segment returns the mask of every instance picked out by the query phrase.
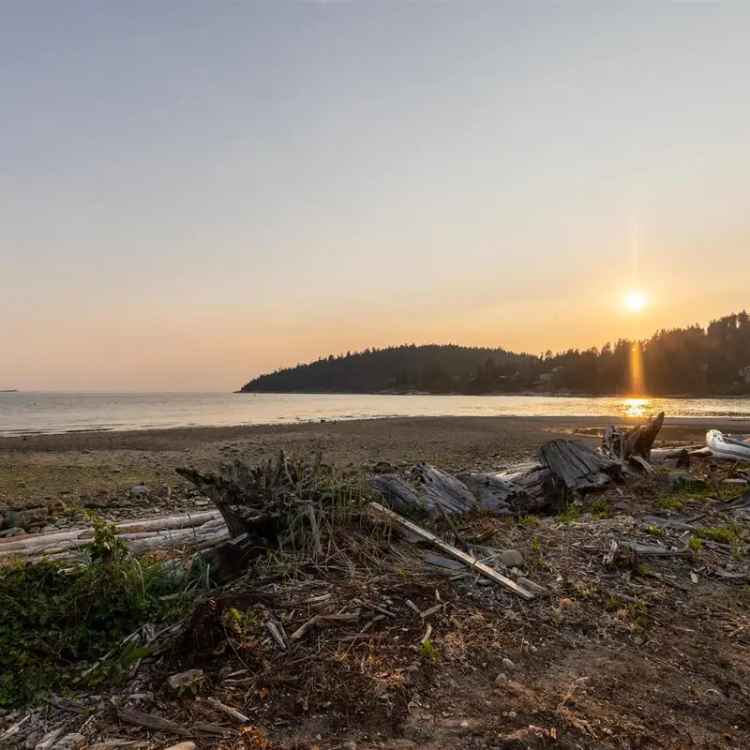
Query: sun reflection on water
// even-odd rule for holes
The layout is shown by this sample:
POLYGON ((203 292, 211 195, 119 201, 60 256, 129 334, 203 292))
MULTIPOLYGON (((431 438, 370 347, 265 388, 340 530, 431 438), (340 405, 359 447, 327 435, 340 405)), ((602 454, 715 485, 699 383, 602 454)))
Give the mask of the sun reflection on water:
POLYGON ((643 398, 626 398, 623 403, 625 414, 625 416, 632 417, 643 417, 649 412, 650 400, 643 398))

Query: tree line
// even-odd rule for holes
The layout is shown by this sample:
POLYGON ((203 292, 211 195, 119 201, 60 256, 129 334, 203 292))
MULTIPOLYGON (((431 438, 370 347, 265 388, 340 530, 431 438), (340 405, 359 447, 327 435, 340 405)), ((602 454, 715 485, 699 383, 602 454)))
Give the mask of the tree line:
POLYGON ((643 374, 643 390, 650 395, 750 395, 750 317, 745 311, 712 321, 705 329, 699 325, 658 331, 648 339, 636 342, 622 339, 602 347, 537 355, 510 352, 500 348, 466 347, 455 345, 405 345, 330 356, 257 377, 242 387, 242 392, 341 392, 345 393, 412 392, 473 394, 543 392, 600 395, 632 395, 631 367, 634 355, 639 357, 643 374))

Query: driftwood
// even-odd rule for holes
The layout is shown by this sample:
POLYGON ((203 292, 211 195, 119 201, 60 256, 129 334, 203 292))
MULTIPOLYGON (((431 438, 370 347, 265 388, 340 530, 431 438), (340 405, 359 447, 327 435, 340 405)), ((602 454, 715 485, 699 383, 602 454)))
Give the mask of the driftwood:
MULTIPOLYGON (((197 548, 218 543, 227 536, 227 530, 218 510, 200 513, 161 517, 153 519, 117 524, 115 529, 119 537, 127 541, 130 549, 136 553, 154 549, 166 549, 177 546, 197 548)), ((94 534, 92 527, 87 526, 63 531, 28 535, 0 540, 0 558, 18 557, 35 558, 43 556, 51 558, 73 554, 80 551, 92 542, 94 534)))
POLYGON ((534 598, 534 594, 469 554, 464 552, 442 540, 434 534, 377 503, 372 502, 368 506, 375 516, 393 523, 422 540, 431 543, 447 555, 461 562, 472 570, 527 600, 534 598))
POLYGON ((619 463, 605 456, 596 453, 583 444, 570 440, 555 440, 545 443, 539 450, 540 461, 555 475, 560 478, 567 490, 584 492, 603 488, 614 479, 620 479, 623 474, 619 463))
POLYGON ((501 474, 496 472, 465 472, 456 476, 476 497, 480 508, 496 515, 510 515, 515 507, 527 505, 527 496, 525 491, 520 487, 507 479, 503 478, 501 474))
POLYGON ((370 479, 370 486, 382 495, 386 503, 392 508, 401 512, 408 512, 419 509, 433 517, 445 514, 458 514, 477 509, 478 505, 477 500, 467 486, 459 479, 428 464, 418 464, 409 473, 408 482, 393 474, 378 475, 370 479))
POLYGON ((527 513, 558 509, 563 501, 564 487, 549 468, 536 463, 525 463, 501 472, 464 472, 454 476, 427 464, 420 464, 411 471, 405 479, 395 474, 383 474, 372 477, 369 481, 371 488, 380 494, 385 504, 396 512, 407 513, 421 511, 432 517, 481 510, 500 515, 527 513))
POLYGON ((117 708, 116 711, 118 719, 123 722, 170 734, 187 737, 195 736, 195 732, 177 723, 152 714, 149 714, 135 710, 122 708, 117 708))
POLYGON ((647 470, 651 468, 645 464, 651 461, 651 454, 654 442, 663 425, 665 416, 663 411, 645 423, 629 429, 618 428, 613 425, 607 428, 603 437, 602 449, 608 456, 622 463, 632 462, 647 470))

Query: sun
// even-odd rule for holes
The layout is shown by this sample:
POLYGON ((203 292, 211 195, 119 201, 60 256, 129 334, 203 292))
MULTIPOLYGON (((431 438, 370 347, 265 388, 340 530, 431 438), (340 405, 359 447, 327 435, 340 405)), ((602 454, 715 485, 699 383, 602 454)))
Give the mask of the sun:
POLYGON ((627 292, 624 299, 624 303, 627 310, 633 313, 640 313, 646 306, 648 301, 644 292, 638 289, 634 289, 627 292))

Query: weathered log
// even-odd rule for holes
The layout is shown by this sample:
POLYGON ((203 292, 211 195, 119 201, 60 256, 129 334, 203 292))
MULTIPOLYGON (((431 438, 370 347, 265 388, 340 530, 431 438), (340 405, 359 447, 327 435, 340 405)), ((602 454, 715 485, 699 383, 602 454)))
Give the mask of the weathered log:
POLYGON ((541 511, 556 511, 563 505, 565 498, 565 487, 561 480, 547 467, 534 462, 528 462, 506 470, 500 473, 499 478, 509 482, 520 489, 524 493, 526 500, 523 506, 515 505, 513 509, 517 512, 535 513, 541 511))
POLYGON ((393 474, 379 475, 371 478, 369 485, 380 494, 388 506, 400 512, 412 512, 419 509, 432 517, 445 514, 460 514, 478 508, 477 500, 467 486, 457 478, 428 464, 418 464, 409 473, 408 482, 393 474))
POLYGON ((602 449, 610 457, 623 463, 630 461, 637 456, 650 463, 653 444, 664 423, 665 415, 663 411, 645 423, 629 429, 618 428, 613 425, 609 426, 603 435, 602 449))
MULTIPOLYGON (((206 514, 194 514, 193 516, 157 518, 142 522, 116 525, 118 536, 127 542, 131 551, 136 552, 180 546, 200 547, 207 543, 215 544, 227 536, 227 530, 221 517, 216 511, 206 514), (151 531, 121 531, 134 528, 151 528, 151 531), (166 524, 167 528, 159 528, 162 523, 166 524), (189 525, 203 521, 199 526, 189 525)), ((84 548, 92 542, 93 532, 90 526, 66 531, 35 535, 29 535, 9 541, 0 546, 0 558, 15 557, 37 558, 43 556, 56 556, 62 553, 71 553, 84 548)))
POLYGON ((539 450, 540 461, 555 475, 559 478, 568 490, 582 492, 603 488, 614 479, 620 479, 623 474, 619 463, 605 456, 596 453, 583 444, 570 440, 560 439, 547 442, 539 450))
POLYGON ((445 513, 463 513, 477 508, 477 500, 465 484, 455 477, 428 464, 419 464, 410 472, 410 478, 414 484, 421 499, 425 504, 430 513, 439 505, 445 513))
POLYGON ((497 515, 508 515, 512 513, 513 509, 527 504, 527 497, 525 491, 496 472, 465 472, 457 475, 457 479, 465 484, 477 499, 481 509, 497 515))
POLYGON ((369 483, 372 489, 379 493, 387 506, 398 512, 407 513, 412 512, 416 509, 423 509, 424 507, 416 493, 408 483, 395 474, 381 474, 370 478, 369 483))

